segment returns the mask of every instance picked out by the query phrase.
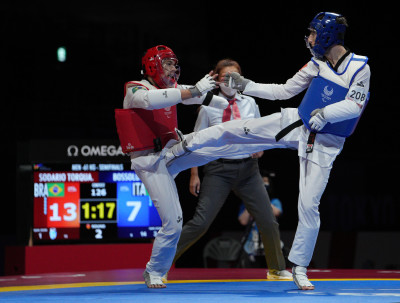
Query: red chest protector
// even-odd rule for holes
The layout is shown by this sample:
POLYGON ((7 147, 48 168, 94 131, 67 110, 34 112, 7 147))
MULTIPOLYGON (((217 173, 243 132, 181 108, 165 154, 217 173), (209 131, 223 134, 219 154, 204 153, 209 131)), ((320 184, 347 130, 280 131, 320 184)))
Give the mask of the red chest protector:
POLYGON ((148 110, 136 108, 134 109, 115 109, 115 114, 117 130, 122 150, 125 153, 144 150, 153 149, 157 151, 161 150, 170 139, 178 139, 175 129, 177 126, 177 114, 176 105, 166 108, 154 110, 148 110))

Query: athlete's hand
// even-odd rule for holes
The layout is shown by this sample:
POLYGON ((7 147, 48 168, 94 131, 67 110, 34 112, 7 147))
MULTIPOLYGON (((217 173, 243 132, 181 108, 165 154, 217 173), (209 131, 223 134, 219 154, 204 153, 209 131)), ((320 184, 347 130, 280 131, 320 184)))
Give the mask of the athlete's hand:
POLYGON ((195 86, 189 89, 192 95, 192 97, 197 97, 206 93, 216 88, 217 87, 217 83, 215 79, 218 75, 218 74, 213 75, 212 71, 210 73, 204 76, 201 80, 197 82, 195 86))
POLYGON ((191 175, 190 182, 190 187, 189 189, 191 194, 197 197, 200 191, 200 183, 201 185, 200 179, 198 175, 191 175))
POLYGON ((236 89, 242 91, 244 90, 246 86, 250 81, 239 74, 240 73, 235 72, 232 72, 222 75, 222 82, 226 84, 225 85, 231 88, 236 89))
POLYGON ((310 127, 312 130, 317 132, 322 130, 323 128, 327 123, 327 122, 324 116, 323 109, 324 108, 320 109, 316 109, 312 111, 310 115, 312 116, 309 122, 310 127))
POLYGON ((251 158, 256 159, 258 159, 262 157, 264 153, 264 151, 261 151, 251 154, 251 158))

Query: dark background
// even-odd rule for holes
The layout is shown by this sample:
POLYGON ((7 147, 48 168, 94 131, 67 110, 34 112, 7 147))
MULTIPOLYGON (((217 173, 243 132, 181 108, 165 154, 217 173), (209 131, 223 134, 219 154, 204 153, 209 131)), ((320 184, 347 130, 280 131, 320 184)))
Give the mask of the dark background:
MULTIPOLYGON (((140 64, 143 53, 147 48, 160 44, 170 46, 178 57, 182 70, 180 84, 193 84, 211 70, 219 59, 229 57, 240 62, 244 76, 261 83, 283 83, 312 58, 303 41, 309 22, 319 11, 332 11, 344 14, 350 23, 344 43, 355 53, 368 56, 372 74, 370 90, 371 98, 357 129, 347 141, 343 151, 335 162, 329 183, 321 201, 321 231, 333 232, 344 243, 351 242, 356 232, 363 231, 391 232, 400 230, 400 202, 397 188, 399 167, 397 143, 398 130, 397 53, 398 28, 392 8, 381 2, 370 6, 358 1, 324 5, 299 1, 294 4, 284 1, 264 2, 246 1, 233 6, 226 2, 204 1, 183 4, 160 1, 29 1, 13 1, 0 3, 0 66, 2 74, 1 87, 1 125, 2 193, 0 217, 0 240, 4 246, 17 243, 17 219, 22 210, 16 206, 16 182, 17 144, 35 139, 54 140, 117 140, 113 109, 122 107, 124 82, 140 79, 140 64), (57 62, 56 51, 59 46, 67 47, 67 62, 57 62)), ((295 231, 297 223, 298 161, 296 150, 270 150, 260 160, 260 166, 275 172, 275 190, 283 204, 284 214, 279 220, 281 231, 295 231)), ((236 219, 239 202, 232 194, 207 235, 182 260, 182 265, 201 266, 195 252, 200 251, 208 239, 226 230, 242 230, 236 219)), ((193 213, 197 200, 188 192, 189 174, 187 170, 176 178, 186 222, 193 213)), ((291 100, 279 101, 257 100, 262 116, 278 111, 281 107, 297 107, 303 96, 299 95, 291 100)), ((192 131, 196 117, 196 106, 178 105, 179 128, 185 133, 192 131)))

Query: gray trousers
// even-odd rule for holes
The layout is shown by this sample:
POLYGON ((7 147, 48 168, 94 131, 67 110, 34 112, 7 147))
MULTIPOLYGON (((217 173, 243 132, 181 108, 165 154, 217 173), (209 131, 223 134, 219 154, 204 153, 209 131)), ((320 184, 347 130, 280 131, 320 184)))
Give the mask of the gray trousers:
POLYGON ((204 176, 201 185, 198 203, 193 218, 184 225, 178 244, 174 262, 189 248, 205 234, 227 198, 231 190, 244 202, 246 208, 254 219, 260 232, 264 248, 267 265, 269 269, 282 270, 286 268, 286 266, 280 244, 280 239, 279 226, 273 214, 269 197, 260 174, 257 159, 251 159, 238 163, 222 163, 218 160, 208 163, 204 168, 204 176))

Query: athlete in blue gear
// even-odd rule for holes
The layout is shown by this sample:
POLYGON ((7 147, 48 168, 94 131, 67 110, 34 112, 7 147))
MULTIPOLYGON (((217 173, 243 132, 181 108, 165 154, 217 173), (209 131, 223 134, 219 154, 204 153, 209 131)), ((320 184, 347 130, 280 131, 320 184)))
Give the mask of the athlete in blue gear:
MULTIPOLYGON (((299 144, 298 148, 300 160, 300 193, 298 202, 299 220, 297 231, 288 259, 294 264, 292 271, 295 282, 299 289, 308 290, 315 289, 307 277, 307 267, 311 260, 320 226, 319 203, 327 183, 334 159, 341 151, 346 137, 351 135, 367 102, 370 76, 370 71, 366 57, 354 55, 344 45, 344 36, 348 21, 341 15, 327 12, 323 12, 316 15, 309 25, 310 34, 306 39, 306 43, 313 57, 309 63, 284 85, 264 84, 259 84, 241 79, 235 80, 236 75, 228 75, 227 79, 231 87, 235 87, 236 82, 246 82, 239 84, 245 87, 244 93, 268 99, 286 99, 299 93, 307 84, 308 90, 298 110, 303 126, 295 131, 289 132, 288 136, 292 136, 300 131, 299 144)), ((291 126, 279 134, 284 137, 291 126)), ((284 113, 281 121, 285 120, 284 113)))

